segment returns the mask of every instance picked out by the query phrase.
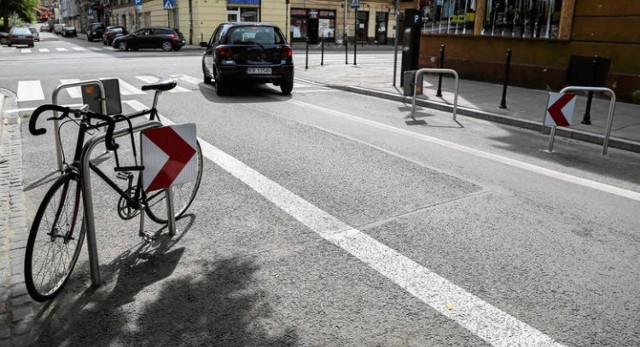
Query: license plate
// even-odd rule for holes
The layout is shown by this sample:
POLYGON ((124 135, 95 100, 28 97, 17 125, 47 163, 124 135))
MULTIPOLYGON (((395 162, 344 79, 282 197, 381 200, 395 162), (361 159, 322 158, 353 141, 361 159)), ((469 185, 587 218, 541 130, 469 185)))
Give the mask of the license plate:
POLYGON ((247 74, 270 74, 272 73, 272 69, 270 68, 247 68, 247 74))

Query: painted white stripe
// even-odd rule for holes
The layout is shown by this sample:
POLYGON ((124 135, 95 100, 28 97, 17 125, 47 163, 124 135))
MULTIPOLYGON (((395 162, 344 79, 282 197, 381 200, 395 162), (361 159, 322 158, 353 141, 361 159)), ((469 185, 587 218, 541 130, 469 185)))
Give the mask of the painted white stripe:
POLYGON ((46 48, 42 48, 38 50, 41 52, 45 52, 44 53, 50 52, 50 50, 46 48))
MULTIPOLYGON (((118 78, 119 83, 120 93, 123 95, 136 95, 145 94, 145 92, 122 80, 122 79, 118 78)), ((106 79, 104 77, 100 79, 106 79)), ((115 78, 113 77, 108 77, 111 78, 115 78)))
POLYGON ((27 81, 19 81, 17 91, 17 98, 18 102, 23 101, 44 100, 44 95, 42 87, 40 80, 31 80, 27 81))
POLYGON ((201 83, 203 81, 202 79, 187 75, 172 75, 169 77, 174 78, 176 78, 183 81, 188 82, 188 83, 197 85, 201 83))
MULTIPOLYGON (((156 82, 160 80, 161 79, 155 76, 134 76, 138 79, 142 81, 147 84, 155 83, 156 82)), ((190 92, 191 90, 184 88, 180 86, 177 86, 172 89, 168 92, 173 93, 190 92)))
POLYGON ((640 193, 626 189, 606 184, 549 169, 491 153, 469 147, 433 137, 398 128, 338 111, 296 100, 272 96, 286 102, 291 102, 299 106, 306 108, 313 108, 332 115, 370 126, 415 138, 424 141, 440 145, 444 147, 457 150, 466 153, 514 167, 567 182, 598 190, 630 199, 640 201, 640 193))
POLYGON ((30 49, 21 49, 21 53, 30 53, 33 51, 30 49))
POLYGON ((89 47, 90 50, 96 51, 100 51, 103 49, 99 47, 89 47))
POLYGON ((56 48, 57 51, 64 52, 69 51, 65 48, 56 48))
MULTIPOLYGON (((74 87, 70 88, 65 88, 65 89, 71 98, 78 98, 82 97, 81 91, 80 87, 74 87)), ((80 79, 60 79, 60 84, 75 83, 80 82, 80 79)))
MULTIPOLYGON (((356 229, 353 228, 262 175, 219 149, 199 138, 200 143, 204 156, 246 184, 267 199, 325 239, 343 249, 430 306, 443 315, 451 319, 486 341, 496 346, 533 345, 538 346, 555 346, 559 344, 549 337, 461 288, 451 282, 356 229), (453 305, 454 309, 450 310, 447 305, 453 305)), ((138 112, 146 107, 140 103, 128 102, 138 112)), ((166 117, 161 116, 165 124, 171 123, 166 117)))
POLYGON ((86 51, 86 49, 81 47, 74 47, 72 48, 76 51, 86 51))

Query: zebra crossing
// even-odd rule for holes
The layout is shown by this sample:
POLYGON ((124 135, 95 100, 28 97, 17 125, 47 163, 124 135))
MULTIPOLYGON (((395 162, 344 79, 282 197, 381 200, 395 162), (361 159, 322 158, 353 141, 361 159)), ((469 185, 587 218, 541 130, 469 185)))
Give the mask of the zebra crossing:
MULTIPOLYGON (((8 87, 16 92, 18 102, 41 102, 50 98, 54 90, 61 85, 81 82, 82 80, 78 78, 64 78, 66 79, 46 80, 23 80, 17 81, 15 88, 8 87)), ((127 96, 152 95, 154 91, 143 91, 141 87, 158 81, 161 77, 150 75, 138 75, 124 78, 117 77, 101 77, 95 79, 100 79, 117 78, 121 96, 127 96)), ((178 85, 167 93, 187 93, 200 90, 200 86, 203 78, 180 74, 165 76, 171 78, 178 80, 178 85)), ((82 99, 81 87, 76 86, 61 89, 60 96, 72 99, 82 99)), ((310 92, 320 89, 328 89, 305 83, 296 82, 293 88, 302 93, 306 89, 310 92)))

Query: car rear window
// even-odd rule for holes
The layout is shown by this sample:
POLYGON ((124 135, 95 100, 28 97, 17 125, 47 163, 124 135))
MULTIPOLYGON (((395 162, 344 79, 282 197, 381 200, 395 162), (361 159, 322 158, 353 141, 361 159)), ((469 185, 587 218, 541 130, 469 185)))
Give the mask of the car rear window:
POLYGON ((263 44, 280 44, 285 43, 284 40, 277 29, 273 27, 257 26, 244 26, 242 27, 234 27, 230 28, 227 37, 227 43, 236 44, 252 44, 256 43, 263 44))
POLYGON ((29 29, 25 28, 13 28, 11 31, 11 33, 19 35, 31 35, 31 31, 29 29))

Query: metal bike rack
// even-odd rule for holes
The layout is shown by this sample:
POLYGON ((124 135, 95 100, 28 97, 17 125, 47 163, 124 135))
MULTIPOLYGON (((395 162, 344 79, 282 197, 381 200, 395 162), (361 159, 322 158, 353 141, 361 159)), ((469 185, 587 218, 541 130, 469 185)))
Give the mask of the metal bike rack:
POLYGON ((451 69, 433 68, 424 68, 418 70, 415 75, 414 79, 414 83, 412 103, 411 116, 414 121, 415 119, 415 110, 416 94, 416 90, 415 86, 421 78, 421 75, 425 73, 445 73, 452 74, 455 78, 455 82, 453 112, 453 120, 456 121, 457 107, 458 91, 459 83, 459 79, 458 75, 456 71, 451 69))
MULTIPOLYGON (((103 85, 100 80, 86 80, 78 82, 68 83, 59 85, 55 88, 52 94, 52 104, 58 105, 58 95, 61 90, 69 88, 92 84, 98 85, 100 91, 102 114, 107 114, 107 108, 105 90, 103 85)), ((62 146, 59 132, 55 131, 54 139, 55 138, 56 157, 58 169, 60 172, 63 170, 62 165, 62 146)), ((54 119, 54 129, 58 130, 59 121, 54 119)), ((57 111, 54 111, 54 117, 57 117, 58 113, 57 111)))
MULTIPOLYGON (((87 242, 92 282, 94 286, 100 285, 100 276, 95 227, 90 175, 89 164, 91 157, 91 153, 98 144, 104 142, 106 137, 106 133, 95 136, 87 141, 83 147, 81 157, 81 167, 83 180, 82 183, 82 191, 84 214, 85 219, 83 224, 86 229, 87 242)), ((163 126, 163 124, 157 121, 148 121, 134 126, 130 131, 137 132, 149 129, 163 126)), ((113 139, 131 134, 128 127, 114 132, 113 139)), ((173 208, 167 211, 170 223, 174 223, 172 232, 175 232, 175 222, 173 218, 173 208)), ((173 207, 172 196, 169 189, 169 194, 167 194, 167 207, 173 207)), ((141 226, 143 225, 144 215, 145 211, 141 211, 141 226)))
MULTIPOLYGON (((611 89, 604 87, 588 87, 570 86, 563 89, 558 93, 563 94, 570 91, 604 92, 610 94, 611 98, 608 115, 603 144, 602 156, 607 154, 607 152, 609 139, 612 126, 613 119, 615 107, 616 98, 615 93, 611 89)), ((551 128, 549 145, 548 149, 549 153, 553 151, 554 140, 556 131, 556 126, 552 126, 551 128)))

